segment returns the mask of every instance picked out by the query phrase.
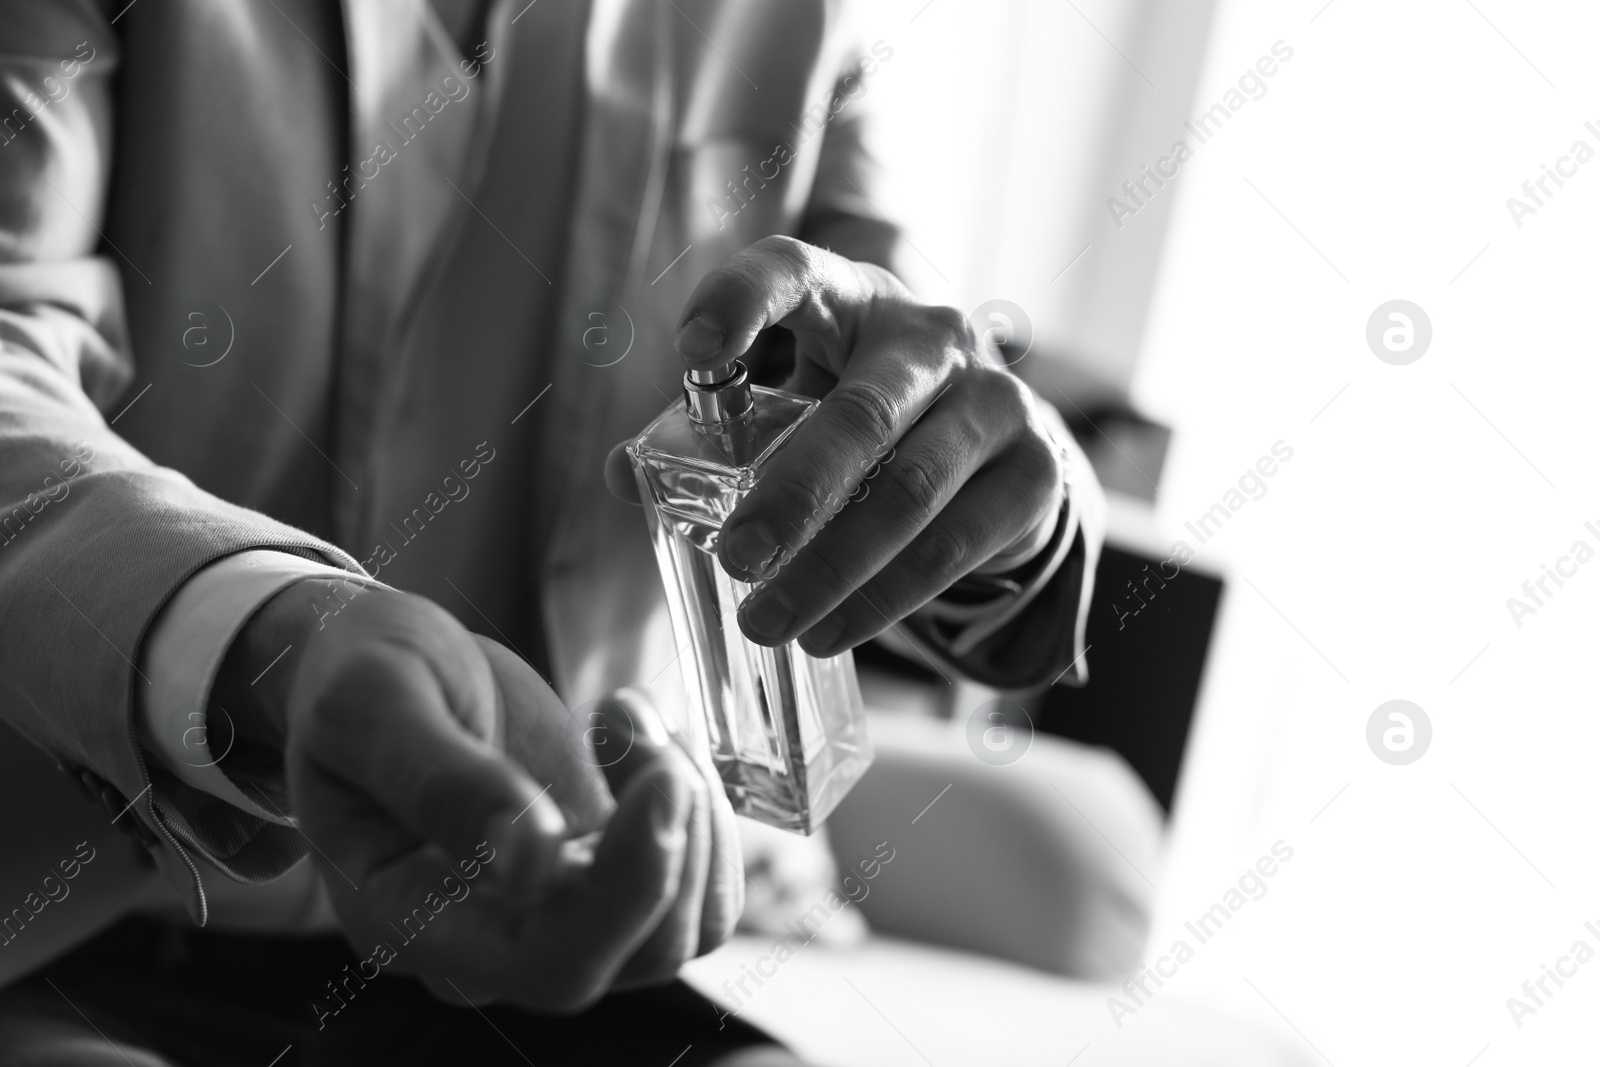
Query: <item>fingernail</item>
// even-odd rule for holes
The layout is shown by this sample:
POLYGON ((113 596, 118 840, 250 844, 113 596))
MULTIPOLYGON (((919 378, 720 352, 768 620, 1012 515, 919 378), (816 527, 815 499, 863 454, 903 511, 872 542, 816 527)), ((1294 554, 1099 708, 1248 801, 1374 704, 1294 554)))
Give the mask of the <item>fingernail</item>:
POLYGON ((755 520, 737 526, 725 535, 725 559, 730 566, 763 579, 771 578, 776 571, 779 548, 778 538, 770 525, 762 520, 755 520))
POLYGON ((809 630, 800 640, 802 649, 815 658, 824 659, 836 654, 834 648, 844 628, 844 619, 836 613, 826 617, 809 630))
POLYGON ((634 689, 624 687, 598 702, 594 709, 602 716, 608 734, 607 743, 620 742, 618 750, 611 755, 618 760, 637 738, 643 738, 647 744, 658 748, 669 740, 664 720, 647 696, 634 689))
POLYGON ((679 330, 676 340, 676 348, 680 355, 692 361, 703 362, 713 360, 720 352, 725 334, 721 326, 708 316, 701 314, 694 317, 679 330))
POLYGON ((777 643, 784 639, 796 616, 792 601, 788 595, 779 589, 767 588, 746 598, 740 607, 739 613, 744 629, 759 638, 777 643))
POLYGON ((655 805, 651 813, 652 827, 658 840, 665 845, 675 844, 678 838, 685 835, 687 816, 684 808, 693 802, 687 795, 688 791, 679 782, 671 782, 667 789, 662 790, 664 803, 655 805))
POLYGON ((540 873, 538 859, 533 849, 528 848, 516 832, 516 827, 512 824, 513 814, 499 814, 490 819, 484 830, 484 844, 492 850, 485 865, 493 868, 502 884, 527 886, 534 882, 540 873))
POLYGON ((483 828, 484 842, 478 847, 492 849, 486 860, 481 850, 476 856, 485 866, 495 869, 500 884, 523 887, 536 892, 547 888, 556 869, 556 860, 560 843, 567 835, 567 825, 558 808, 548 801, 541 805, 537 802, 542 791, 520 812, 503 811, 490 817, 483 828))

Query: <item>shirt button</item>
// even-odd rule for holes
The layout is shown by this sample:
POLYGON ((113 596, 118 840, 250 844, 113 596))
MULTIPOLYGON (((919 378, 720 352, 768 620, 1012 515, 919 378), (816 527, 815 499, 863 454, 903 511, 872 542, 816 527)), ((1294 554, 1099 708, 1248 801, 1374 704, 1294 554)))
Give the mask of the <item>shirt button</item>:
POLYGON ((55 763, 56 769, 65 776, 77 791, 87 799, 91 800, 95 799, 95 793, 86 785, 82 775, 82 769, 76 765, 64 759, 57 759, 55 763))
POLYGON ((160 839, 154 830, 136 816, 132 818, 133 836, 147 849, 153 851, 159 847, 160 839))
POLYGON ((148 849, 155 850, 162 844, 159 835, 141 820, 119 790, 93 772, 63 759, 57 761, 56 766, 87 798, 99 801, 120 832, 137 840, 148 849))
POLYGON ((86 771, 84 776, 86 783, 92 782, 96 793, 107 814, 111 816, 120 824, 121 820, 117 818, 126 806, 126 802, 119 790, 105 781, 97 779, 86 771))

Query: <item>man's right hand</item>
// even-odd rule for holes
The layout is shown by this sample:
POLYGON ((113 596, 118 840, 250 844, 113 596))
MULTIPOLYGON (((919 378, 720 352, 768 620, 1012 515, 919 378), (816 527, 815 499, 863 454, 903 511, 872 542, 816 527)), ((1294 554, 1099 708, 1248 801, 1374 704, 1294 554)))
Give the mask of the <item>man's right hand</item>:
POLYGON ((250 649, 294 648, 267 716, 284 738, 289 805, 306 837, 348 939, 363 958, 385 943, 395 955, 385 969, 408 971, 450 1001, 506 1000, 537 1010, 576 1011, 612 989, 669 980, 685 960, 714 947, 729 935, 742 905, 743 874, 733 816, 720 785, 714 786, 643 698, 623 692, 597 708, 615 733, 632 735, 627 754, 602 769, 565 707, 528 664, 497 643, 470 634, 447 612, 425 599, 381 588, 361 592, 325 618, 313 606, 328 584, 308 579, 280 593, 246 626, 223 673, 239 679, 250 649), (505 717, 531 718, 543 744, 528 762, 543 782, 507 757, 495 740, 505 717), (447 876, 463 885, 461 863, 491 855, 465 897, 443 904, 447 876), (417 909, 431 918, 410 941, 399 924, 417 909))

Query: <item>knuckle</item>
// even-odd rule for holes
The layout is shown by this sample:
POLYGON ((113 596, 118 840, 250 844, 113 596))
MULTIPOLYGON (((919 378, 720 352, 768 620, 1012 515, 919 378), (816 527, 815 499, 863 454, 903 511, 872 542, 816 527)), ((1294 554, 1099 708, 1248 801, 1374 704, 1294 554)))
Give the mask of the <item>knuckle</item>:
POLYGON ((888 392, 880 386, 867 380, 857 380, 839 386, 830 393, 828 398, 849 430, 875 448, 895 440, 898 421, 899 406, 888 392))
POLYGON ((876 300, 895 306, 910 306, 918 303, 909 287, 889 270, 876 264, 865 262, 855 262, 858 276, 865 292, 871 293, 876 300))
POLYGON ((845 591, 854 586, 855 582, 851 578, 847 558, 835 550, 830 550, 825 546, 817 545, 807 555, 806 563, 815 587, 832 593, 845 591))
POLYGON ((815 247, 789 235, 775 234, 760 239, 751 246, 752 250, 757 250, 763 254, 798 265, 808 264, 815 247))
POLYGON ((1001 441, 1014 440, 1020 434, 1037 439, 1045 438, 1046 434, 1041 425, 1030 387, 1010 371, 1002 369, 988 369, 974 375, 973 388, 978 408, 984 412, 985 421, 995 428, 994 435, 1001 441))
POLYGON ((1063 462, 1059 452, 1047 438, 1029 435, 1017 451, 1017 470, 1032 488, 1048 488, 1061 484, 1064 480, 1063 462))
POLYGON ((1010 421, 1031 421, 1034 411, 1030 389, 1022 380, 1008 370, 997 368, 980 375, 986 395, 999 411, 1010 421))
POLYGON ((924 308, 924 318, 928 328, 946 349, 953 349, 964 356, 978 352, 977 334, 968 316, 952 306, 933 305, 924 308))
POLYGON ((761 283, 757 288, 758 292, 779 279, 792 279, 805 284, 815 272, 816 248, 787 235, 772 235, 758 241, 749 247, 744 255, 736 256, 734 261, 747 269, 747 280, 761 283))
POLYGON ((796 473, 773 471, 768 476, 765 488, 769 500, 776 505, 776 513, 787 517, 786 522, 791 528, 776 530, 785 558, 811 537, 845 501, 844 495, 821 486, 815 480, 796 473))
POLYGON ((909 561, 917 574, 940 577, 964 573, 972 550, 972 538, 949 524, 941 523, 930 527, 922 532, 909 548, 911 556, 909 561))
POLYGON ((944 472, 931 460, 925 457, 903 456, 884 470, 885 478, 906 505, 906 520, 918 526, 926 524, 939 510, 944 496, 944 472))
POLYGON ((759 296, 765 288, 769 272, 764 265, 764 260, 750 249, 745 252, 735 256, 708 277, 706 287, 710 291, 706 294, 714 301, 759 296))

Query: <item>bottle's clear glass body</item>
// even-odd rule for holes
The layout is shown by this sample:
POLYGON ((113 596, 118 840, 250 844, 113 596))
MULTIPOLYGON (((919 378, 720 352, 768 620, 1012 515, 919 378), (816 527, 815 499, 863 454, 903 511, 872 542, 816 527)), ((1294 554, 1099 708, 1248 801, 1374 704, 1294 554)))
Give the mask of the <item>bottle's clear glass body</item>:
POLYGON ((807 834, 817 829, 870 765, 872 754, 851 652, 817 660, 793 643, 770 649, 746 640, 736 621, 736 608, 753 587, 729 576, 715 555, 721 526, 760 477, 763 465, 817 405, 812 399, 754 386, 753 407, 739 419, 710 428, 691 421, 682 402, 674 403, 628 446, 665 584, 673 628, 682 656, 690 706, 705 730, 710 752, 735 811, 778 827, 807 834))

